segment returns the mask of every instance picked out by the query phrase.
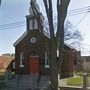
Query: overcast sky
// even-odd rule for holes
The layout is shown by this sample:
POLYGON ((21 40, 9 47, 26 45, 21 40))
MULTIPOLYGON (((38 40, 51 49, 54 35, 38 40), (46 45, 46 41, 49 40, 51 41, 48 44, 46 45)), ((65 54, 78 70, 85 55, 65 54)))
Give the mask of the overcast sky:
MULTIPOLYGON (((29 14, 29 4, 30 0, 2 0, 2 4, 0 8, 0 54, 5 53, 14 53, 14 49, 13 44, 22 34, 26 29, 25 24, 25 16, 29 14), (12 28, 10 27, 14 24, 11 23, 15 23, 14 25, 14 27, 18 27, 16 28, 12 28), (21 26, 19 27, 15 26, 16 25, 18 24, 21 26), (6 26, 8 26, 9 29, 5 29, 7 28, 6 26), (7 24, 8 24, 10 25, 6 25, 7 24), (2 26, 3 24, 4 26, 2 26)), ((86 7, 88 7, 88 11, 89 11, 88 13, 84 13, 79 15, 69 16, 67 18, 75 27, 76 28, 80 30, 83 35, 84 38, 83 43, 83 50, 82 50, 84 54, 90 53, 89 50, 90 52, 90 29, 89 31, 90 27, 90 0, 71 0, 68 10, 69 11, 75 9, 86 7), (83 51, 84 50, 86 51, 83 51)), ((37 3, 38 1, 40 8, 41 6, 41 12, 42 12, 44 16, 45 14, 44 6, 43 4, 43 0, 37 0, 37 3)), ((53 11, 56 15, 56 3, 55 1, 57 0, 53 0, 53 5, 54 11, 53 11)))

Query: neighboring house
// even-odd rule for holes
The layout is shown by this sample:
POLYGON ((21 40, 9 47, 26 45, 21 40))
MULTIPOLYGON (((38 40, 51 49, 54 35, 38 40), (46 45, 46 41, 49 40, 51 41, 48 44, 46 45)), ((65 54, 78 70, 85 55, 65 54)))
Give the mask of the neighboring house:
POLYGON ((6 54, 2 54, 2 56, 10 56, 14 58, 15 56, 15 54, 13 53, 4 53, 6 54))
POLYGON ((77 71, 81 71, 81 51, 76 51, 75 54, 75 62, 76 60, 75 65, 75 70, 77 71))
POLYGON ((64 49, 65 47, 64 56, 64 60, 62 61, 61 74, 62 78, 65 77, 69 77, 74 75, 74 72, 79 70, 80 64, 80 59, 81 55, 80 51, 78 51, 70 47, 65 45, 64 49))
POLYGON ((90 56, 81 56, 81 60, 82 70, 85 71, 90 71, 90 56))
POLYGON ((8 67, 9 67, 11 62, 12 62, 13 58, 14 57, 8 56, 4 56, 6 55, 2 56, 4 55, 0 56, 0 70, 2 70, 6 71, 8 67))

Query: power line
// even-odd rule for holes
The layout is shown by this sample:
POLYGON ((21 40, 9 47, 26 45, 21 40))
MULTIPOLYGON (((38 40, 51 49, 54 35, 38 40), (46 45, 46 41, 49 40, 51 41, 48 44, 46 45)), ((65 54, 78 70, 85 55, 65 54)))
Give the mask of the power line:
POLYGON ((82 12, 70 14, 67 13, 67 17, 73 16, 81 14, 88 13, 85 11, 83 12, 82 12))
POLYGON ((1 25, 0 26, 0 30, 10 29, 20 27, 24 27, 25 25, 25 21, 21 21, 17 22, 7 24, 1 25))
MULTIPOLYGON (((25 26, 25 21, 20 21, 12 23, 1 25, 0 26, 0 30, 4 30, 14 28, 21 27, 25 26)), ((90 6, 86 7, 81 8, 68 11, 68 16, 72 16, 81 14, 86 13, 90 11, 90 6)), ((82 20, 82 19, 78 22, 79 24, 82 20)))
POLYGON ((18 26, 14 26, 2 28, 0 30, 12 29, 13 28, 24 27, 26 25, 16 25, 18 26))
POLYGON ((2 27, 6 27, 11 25, 14 26, 12 25, 24 24, 26 22, 24 21, 18 21, 20 22, 15 22, 7 24, 1 25, 0 24, 0 29, 2 27))
POLYGON ((80 9, 74 9, 67 12, 68 16, 72 16, 85 13, 90 12, 90 6, 86 6, 88 7, 78 8, 80 9))
POLYGON ((78 26, 87 15, 87 12, 77 23, 75 26, 76 28, 78 26))
POLYGON ((69 13, 74 12, 82 11, 83 9, 83 11, 86 10, 90 9, 90 6, 86 6, 88 7, 83 7, 81 8, 70 10, 69 13))

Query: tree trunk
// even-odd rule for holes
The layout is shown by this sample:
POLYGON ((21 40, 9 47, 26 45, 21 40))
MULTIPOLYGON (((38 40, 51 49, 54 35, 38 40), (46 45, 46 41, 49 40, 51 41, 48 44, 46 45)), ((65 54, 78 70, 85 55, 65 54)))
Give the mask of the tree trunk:
MULTIPOLYGON (((58 21, 57 25, 58 23, 57 27, 57 31, 56 36, 54 36, 54 32, 53 17, 53 11, 52 4, 52 0, 43 0, 45 7, 48 20, 49 24, 50 35, 51 39, 51 47, 50 54, 51 52, 50 58, 50 62, 51 76, 51 90, 58 90, 58 68, 57 54, 57 47, 60 47, 59 48, 60 54, 59 63, 60 67, 59 68, 61 68, 61 62, 63 59, 64 44, 64 23, 67 13, 67 8, 69 4, 70 0, 57 0, 57 15, 58 13, 57 20, 58 18, 57 23, 58 21), (58 42, 59 42, 59 46, 58 46, 58 42)), ((59 70, 60 71, 62 69, 59 70)))
POLYGON ((51 73, 51 90, 58 90, 58 67, 57 54, 57 49, 55 37, 53 40, 52 38, 51 45, 51 63, 50 61, 51 65, 50 63, 51 73))
POLYGON ((61 67, 62 69, 61 65, 63 61, 64 55, 64 24, 63 24, 61 25, 60 26, 60 31, 61 29, 60 33, 60 37, 59 44, 60 42, 59 49, 59 74, 61 77, 61 67))

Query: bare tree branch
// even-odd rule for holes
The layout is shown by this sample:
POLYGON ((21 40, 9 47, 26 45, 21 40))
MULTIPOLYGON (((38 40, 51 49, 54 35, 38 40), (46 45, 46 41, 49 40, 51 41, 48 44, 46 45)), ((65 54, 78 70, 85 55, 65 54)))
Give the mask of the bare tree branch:
POLYGON ((69 4, 70 0, 57 0, 57 15, 58 13, 57 18, 57 25, 58 23, 57 28, 57 32, 55 37, 54 32, 53 17, 53 13, 52 4, 52 0, 43 0, 45 7, 48 20, 50 33, 51 39, 51 49, 50 47, 51 51, 50 50, 51 58, 50 56, 51 61, 50 59, 51 63, 50 62, 51 66, 50 64, 51 70, 51 90, 58 90, 58 68, 61 68, 59 67, 58 66, 57 57, 57 53, 58 41, 60 43, 59 48, 60 46, 60 58, 61 60, 63 55, 62 51, 63 53, 64 43, 64 23, 67 13, 67 8, 69 4))

